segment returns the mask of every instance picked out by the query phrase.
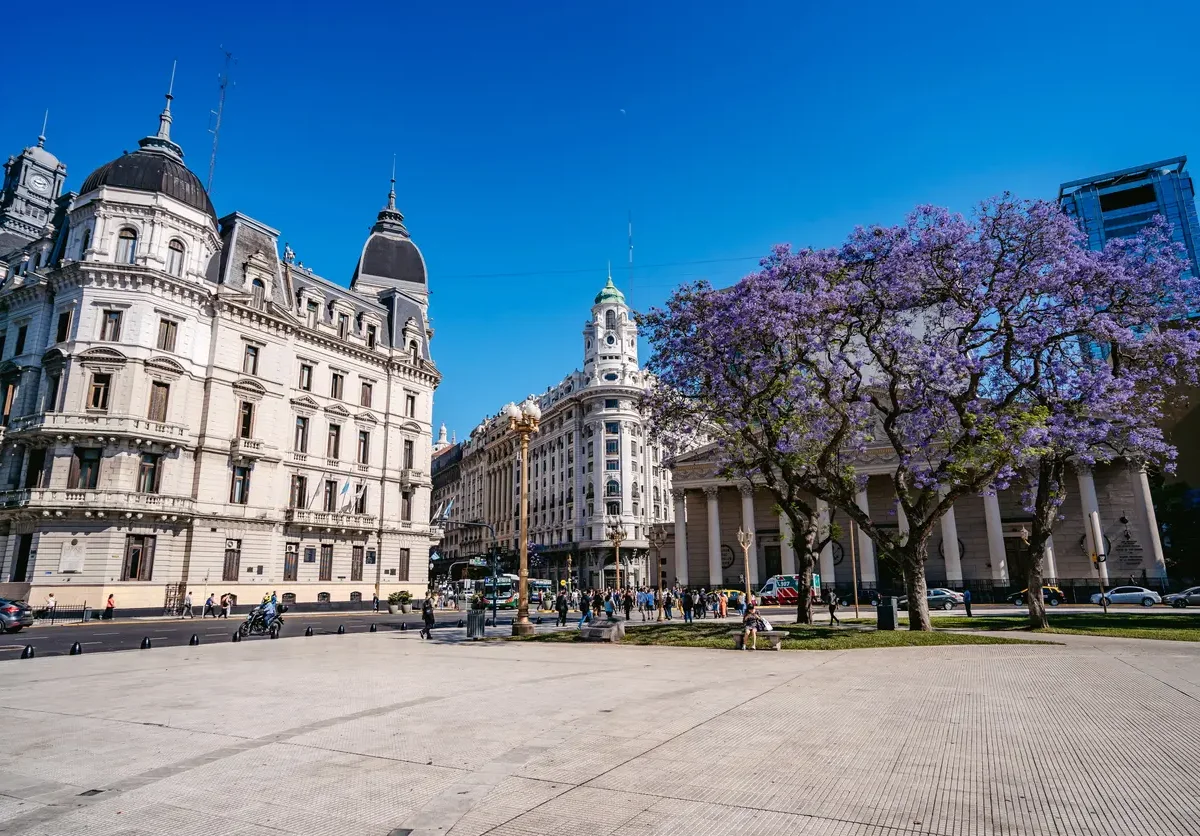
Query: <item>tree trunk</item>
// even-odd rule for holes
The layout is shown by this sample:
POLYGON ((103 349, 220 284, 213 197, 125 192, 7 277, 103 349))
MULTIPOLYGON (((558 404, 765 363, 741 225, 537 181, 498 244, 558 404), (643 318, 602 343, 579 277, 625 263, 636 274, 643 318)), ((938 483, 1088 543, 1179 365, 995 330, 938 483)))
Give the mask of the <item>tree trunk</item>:
POLYGON ((902 563, 905 567, 905 581, 908 600, 909 622, 909 631, 931 631, 932 628, 927 599, 927 582, 924 569, 925 559, 925 545, 921 544, 907 553, 902 563))
POLYGON ((795 624, 813 625, 812 591, 812 565, 802 567, 799 577, 799 584, 796 619, 795 624))
POLYGON ((1041 591, 1043 583, 1041 559, 1031 554, 1027 561, 1026 581, 1027 589, 1027 602, 1029 609, 1029 622, 1032 629, 1044 629, 1049 627, 1044 599, 1041 591))

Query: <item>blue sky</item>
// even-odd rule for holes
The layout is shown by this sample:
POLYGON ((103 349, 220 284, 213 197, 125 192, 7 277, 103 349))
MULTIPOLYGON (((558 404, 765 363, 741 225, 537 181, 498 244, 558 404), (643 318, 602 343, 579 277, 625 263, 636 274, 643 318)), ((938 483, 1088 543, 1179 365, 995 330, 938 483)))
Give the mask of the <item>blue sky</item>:
POLYGON ((222 44, 237 55, 212 195, 220 215, 237 209, 279 229, 304 263, 331 279, 347 283, 369 226, 386 196, 393 152, 397 155, 398 202, 430 268, 435 358, 446 377, 435 399, 435 417, 464 437, 485 414, 531 391, 541 391, 581 364, 581 328, 611 258, 615 277, 628 293, 626 217, 633 213, 635 246, 633 304, 658 304, 679 282, 704 277, 722 285, 741 277, 775 243, 833 245, 857 223, 894 222, 918 202, 964 210, 998 190, 1053 198, 1061 181, 1191 152, 1200 168, 1194 43, 1200 11, 1190 2, 1076 2, 803 4, 798 2, 442 3, 177 3, 134 12, 70 0, 54 7, 54 20, 10 43, 0 153, 15 153, 35 140, 45 107, 51 111, 47 146, 69 166, 69 187, 154 129, 173 58, 178 60, 174 135, 203 179, 207 172, 222 44))

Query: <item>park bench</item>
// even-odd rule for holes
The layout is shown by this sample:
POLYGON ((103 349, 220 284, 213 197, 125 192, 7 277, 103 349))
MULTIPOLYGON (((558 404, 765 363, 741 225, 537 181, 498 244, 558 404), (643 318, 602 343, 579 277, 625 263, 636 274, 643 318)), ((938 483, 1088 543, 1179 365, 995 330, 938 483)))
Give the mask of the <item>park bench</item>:
MULTIPOLYGON (((772 630, 770 631, 761 631, 757 633, 757 639, 761 641, 765 639, 770 642, 770 649, 775 650, 780 650, 782 641, 787 635, 787 631, 772 630)), ((735 650, 742 650, 744 643, 744 631, 740 629, 735 631, 730 631, 729 635, 733 637, 735 650)))

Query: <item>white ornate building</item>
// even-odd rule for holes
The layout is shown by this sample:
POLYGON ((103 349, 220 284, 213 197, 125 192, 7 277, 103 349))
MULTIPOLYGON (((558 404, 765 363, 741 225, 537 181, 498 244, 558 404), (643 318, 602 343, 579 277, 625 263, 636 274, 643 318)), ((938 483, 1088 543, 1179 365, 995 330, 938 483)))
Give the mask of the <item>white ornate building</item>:
POLYGON ((430 357, 426 265, 395 207, 394 188, 357 257, 348 289, 297 264, 276 230, 237 212, 218 218, 200 180, 184 165, 182 149, 170 139, 170 96, 157 133, 87 177, 78 193, 62 193, 67 169, 39 143, 7 161, 0 207, 0 384, 3 388, 0 446, 0 593, 41 603, 51 591, 60 603, 100 605, 112 593, 120 610, 172 607, 183 591, 228 593, 254 598, 273 590, 290 601, 346 601, 426 586, 429 547, 441 534, 428 525, 432 395, 441 377, 430 357))
MULTIPOLYGON (((617 518, 627 535, 622 545, 622 583, 649 584, 648 533, 650 526, 671 521, 670 474, 662 465, 660 448, 650 443, 638 402, 649 380, 638 364, 637 327, 623 296, 610 279, 595 299, 583 332, 584 366, 535 398, 543 412, 539 431, 530 440, 529 538, 537 561, 530 576, 562 580, 568 577, 568 556, 573 583, 592 588, 615 582, 613 547, 606 537, 606 522, 617 518)), ((484 553, 490 545, 487 529, 455 526, 456 520, 483 521, 494 525, 501 550, 513 552, 519 548, 519 443, 502 410, 477 425, 456 456, 446 453, 445 479, 438 482, 439 496, 455 499, 441 552, 446 556, 463 558, 484 553)))

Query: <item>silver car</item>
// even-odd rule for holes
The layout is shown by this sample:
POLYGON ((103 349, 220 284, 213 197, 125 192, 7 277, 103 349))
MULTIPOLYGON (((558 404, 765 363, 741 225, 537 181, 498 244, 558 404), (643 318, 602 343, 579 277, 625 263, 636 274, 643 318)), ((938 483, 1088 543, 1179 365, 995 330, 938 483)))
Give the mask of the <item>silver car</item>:
POLYGON ((1191 605, 1200 605, 1200 586, 1195 586, 1176 593, 1169 594, 1163 597, 1163 603, 1177 608, 1187 607, 1191 605))
MULTIPOLYGON (((1104 604, 1140 604, 1146 607, 1150 607, 1161 602, 1161 596, 1153 590, 1137 586, 1116 586, 1104 593, 1104 604)), ((1102 601, 1099 593, 1091 594, 1091 603, 1099 605, 1102 601)))

